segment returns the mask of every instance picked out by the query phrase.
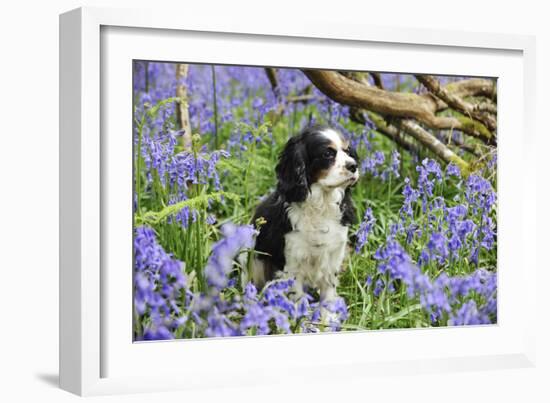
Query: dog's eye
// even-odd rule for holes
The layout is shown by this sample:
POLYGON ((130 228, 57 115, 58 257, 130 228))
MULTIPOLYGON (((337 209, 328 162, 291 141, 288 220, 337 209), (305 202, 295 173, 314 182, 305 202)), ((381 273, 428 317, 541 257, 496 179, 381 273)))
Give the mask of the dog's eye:
POLYGON ((330 159, 334 157, 335 155, 335 150, 331 149, 327 149, 323 154, 323 158, 328 159, 330 159))

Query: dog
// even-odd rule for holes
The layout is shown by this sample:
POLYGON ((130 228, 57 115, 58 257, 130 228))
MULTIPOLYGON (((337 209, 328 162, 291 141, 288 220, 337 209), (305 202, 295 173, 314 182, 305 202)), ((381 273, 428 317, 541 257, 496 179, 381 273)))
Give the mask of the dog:
POLYGON ((276 168, 277 183, 275 191, 267 196, 256 209, 253 222, 263 217, 264 222, 259 229, 254 248, 258 253, 252 258, 251 269, 252 281, 260 290, 267 281, 283 277, 294 279, 294 296, 299 299, 303 294, 305 286, 318 291, 321 302, 330 302, 337 298, 338 275, 347 252, 348 227, 356 222, 356 212, 351 196, 351 188, 359 179, 357 155, 343 135, 331 127, 316 125, 306 128, 299 134, 290 138, 281 153, 276 168))

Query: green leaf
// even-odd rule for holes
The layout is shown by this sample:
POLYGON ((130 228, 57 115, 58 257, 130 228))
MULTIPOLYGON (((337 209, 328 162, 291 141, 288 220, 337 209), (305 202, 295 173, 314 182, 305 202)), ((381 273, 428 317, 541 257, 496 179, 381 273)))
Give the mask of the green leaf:
POLYGON ((412 312, 423 309, 421 304, 417 304, 410 306, 406 307, 397 313, 389 317, 384 321, 383 326, 392 324, 393 323, 405 317, 412 312))
POLYGON ((160 211, 155 212, 149 211, 140 216, 136 216, 136 224, 157 224, 171 215, 178 213, 182 208, 189 207, 194 209, 207 208, 209 201, 213 201, 220 202, 222 198, 225 198, 236 201, 240 198, 237 194, 221 191, 212 193, 200 195, 174 204, 165 207, 160 211))

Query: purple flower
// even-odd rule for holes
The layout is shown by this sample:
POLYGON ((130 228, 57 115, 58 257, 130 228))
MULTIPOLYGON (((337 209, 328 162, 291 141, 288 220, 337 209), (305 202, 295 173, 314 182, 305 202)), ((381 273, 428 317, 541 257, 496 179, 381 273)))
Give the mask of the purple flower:
POLYGON ((431 235, 430 239, 427 244, 428 249, 430 253, 432 259, 436 258, 440 264, 444 263, 448 255, 447 239, 442 233, 436 232, 431 235))
POLYGON ((364 217, 356 234, 357 237, 355 249, 356 253, 360 253, 365 244, 368 242, 368 238, 376 222, 376 220, 373 215, 371 207, 368 207, 365 212, 364 217))
POLYGON ((158 326, 160 327, 152 328, 147 328, 144 333, 143 340, 151 341, 152 340, 164 340, 173 339, 174 337, 173 335, 167 327, 163 326, 158 326))
POLYGON ((207 321, 208 325, 204 332, 207 337, 217 337, 236 336, 240 334, 234 323, 227 317, 223 314, 219 312, 217 307, 215 305, 208 315, 207 321))
POLYGON ((457 165, 453 163, 449 163, 447 166, 446 171, 446 177, 449 178, 454 176, 455 177, 459 178, 461 177, 461 173, 460 170, 457 165))
POLYGON ((391 156, 391 165, 390 167, 391 171, 395 178, 399 178, 400 176, 399 172, 400 162, 401 156, 399 152, 395 150, 393 150, 391 156))
POLYGON ((376 282, 375 287, 373 291, 374 295, 377 297, 379 296, 382 291, 383 287, 384 289, 384 284, 382 280, 380 279, 379 278, 376 282))
POLYGON ((413 218, 413 211, 412 206, 416 201, 420 195, 418 191, 411 186, 409 178, 405 178, 404 182, 405 184, 402 194, 403 192, 404 199, 403 204, 400 210, 400 215, 403 220, 406 217, 413 218))
POLYGON ((181 308, 174 301, 181 300, 182 294, 185 295, 186 277, 184 273, 184 264, 172 258, 157 242, 153 230, 149 227, 136 227, 134 241, 134 265, 135 269, 134 284, 134 306, 139 316, 149 315, 152 320, 152 325, 144 330, 143 338, 158 339, 167 334, 163 329, 173 325, 173 317, 181 315, 181 308))
POLYGON ((489 324, 491 322, 488 316, 482 312, 479 311, 475 301, 473 300, 469 300, 459 308, 457 312, 453 315, 451 317, 448 322, 448 325, 452 326, 471 325, 489 324))
POLYGON ((326 302, 323 305, 323 307, 332 313, 336 315, 336 317, 331 317, 329 325, 331 328, 331 330, 339 330, 342 324, 348 317, 348 312, 347 307, 343 298, 339 297, 332 301, 326 302))
POLYGON ((385 159, 385 155, 380 151, 376 151, 373 155, 366 158, 362 160, 361 167, 361 171, 364 175, 364 173, 369 173, 376 177, 380 175, 380 172, 378 171, 378 167, 384 164, 385 159))
POLYGON ((252 248, 254 244, 254 237, 257 231, 250 225, 237 226, 231 223, 227 223, 222 226, 221 231, 224 238, 213 245, 212 249, 212 253, 205 268, 205 275, 207 279, 208 285, 220 290, 227 287, 229 279, 228 276, 233 267, 233 260, 242 249, 252 248))

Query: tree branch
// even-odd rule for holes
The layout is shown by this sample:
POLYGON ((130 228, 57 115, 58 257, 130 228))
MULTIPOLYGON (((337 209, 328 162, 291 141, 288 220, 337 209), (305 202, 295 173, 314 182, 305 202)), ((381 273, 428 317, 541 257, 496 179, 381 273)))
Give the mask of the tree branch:
POLYGON ((461 170, 464 174, 469 172, 470 168, 469 164, 457 155, 438 139, 415 122, 415 121, 408 119, 404 119, 399 122, 400 127, 425 146, 442 160, 448 163, 455 163, 461 170))
MULTIPOLYGON (((354 121, 361 124, 365 124, 366 120, 364 114, 366 114, 372 123, 376 126, 376 130, 409 152, 419 155, 421 150, 418 144, 401 135, 401 128, 410 135, 435 153, 437 157, 446 162, 453 162, 460 166, 466 173, 470 166, 462 159, 450 150, 445 144, 441 142, 430 133, 419 127, 409 126, 406 122, 403 128, 401 122, 396 123, 398 127, 388 122, 380 115, 370 111, 356 109, 352 107, 350 118, 354 121), (436 144, 436 150, 429 148, 426 142, 436 144)), ((477 157, 481 155, 478 150, 467 145, 451 139, 454 145, 477 157)))
POLYGON ((380 73, 374 72, 370 72, 370 74, 372 77, 376 87, 377 87, 380 89, 384 90, 384 88, 380 73))
POLYGON ((465 116, 453 117, 435 116, 439 105, 433 98, 412 93, 402 93, 386 91, 381 89, 364 85, 332 71, 318 70, 303 70, 304 74, 327 96, 337 102, 348 105, 366 109, 384 115, 405 118, 413 118, 433 129, 456 129, 480 139, 487 143, 495 143, 495 139, 492 133, 481 124, 465 116))
POLYGON ((443 136, 442 142, 447 141, 447 146, 451 143, 456 147, 478 158, 482 157, 482 154, 480 150, 480 144, 471 145, 467 144, 462 140, 453 136, 453 131, 448 131, 447 133, 441 132, 439 138, 441 139, 443 136))
POLYGON ((444 86, 446 90, 461 98, 464 98, 470 96, 482 96, 491 100, 496 101, 496 86, 495 82, 487 79, 473 78, 475 79, 468 79, 450 83, 444 86))
POLYGON ((450 107, 468 116, 473 118, 486 126, 486 127, 493 132, 496 130, 496 120, 489 115, 481 113, 475 109, 473 105, 465 101, 451 92, 446 90, 435 77, 428 75, 415 75, 418 81, 427 88, 430 92, 443 101, 450 107))
POLYGON ((407 151, 414 154, 419 154, 421 150, 417 143, 415 143, 408 138, 402 136, 399 129, 389 123, 381 116, 373 112, 355 108, 350 108, 350 118, 357 123, 364 125, 367 121, 365 114, 366 114, 371 122, 376 126, 376 130, 407 151))
MULTIPOLYGON (((470 168, 468 163, 461 158, 429 132, 425 130, 413 120, 397 119, 397 127, 388 122, 381 116, 371 111, 366 111, 370 119, 375 125, 377 130, 401 146, 409 151, 414 150, 413 152, 419 153, 417 145, 410 141, 403 138, 400 134, 401 130, 406 132, 420 143, 433 152, 440 159, 448 163, 452 162, 458 165, 464 174, 468 172, 470 168)), ((363 112, 360 108, 351 107, 350 110, 352 119, 356 121, 361 121, 365 122, 363 112)), ((352 77, 353 79, 358 80, 358 77, 352 77)), ((370 87, 368 81, 366 85, 370 87)))
POLYGON ((475 111, 482 113, 486 112, 495 115, 497 114, 497 109, 496 105, 490 102, 481 102, 473 105, 475 111))
POLYGON ((277 98, 280 94, 279 88, 277 71, 275 68, 269 67, 265 67, 264 69, 266 73, 266 75, 270 83, 272 90, 274 93, 277 98))

